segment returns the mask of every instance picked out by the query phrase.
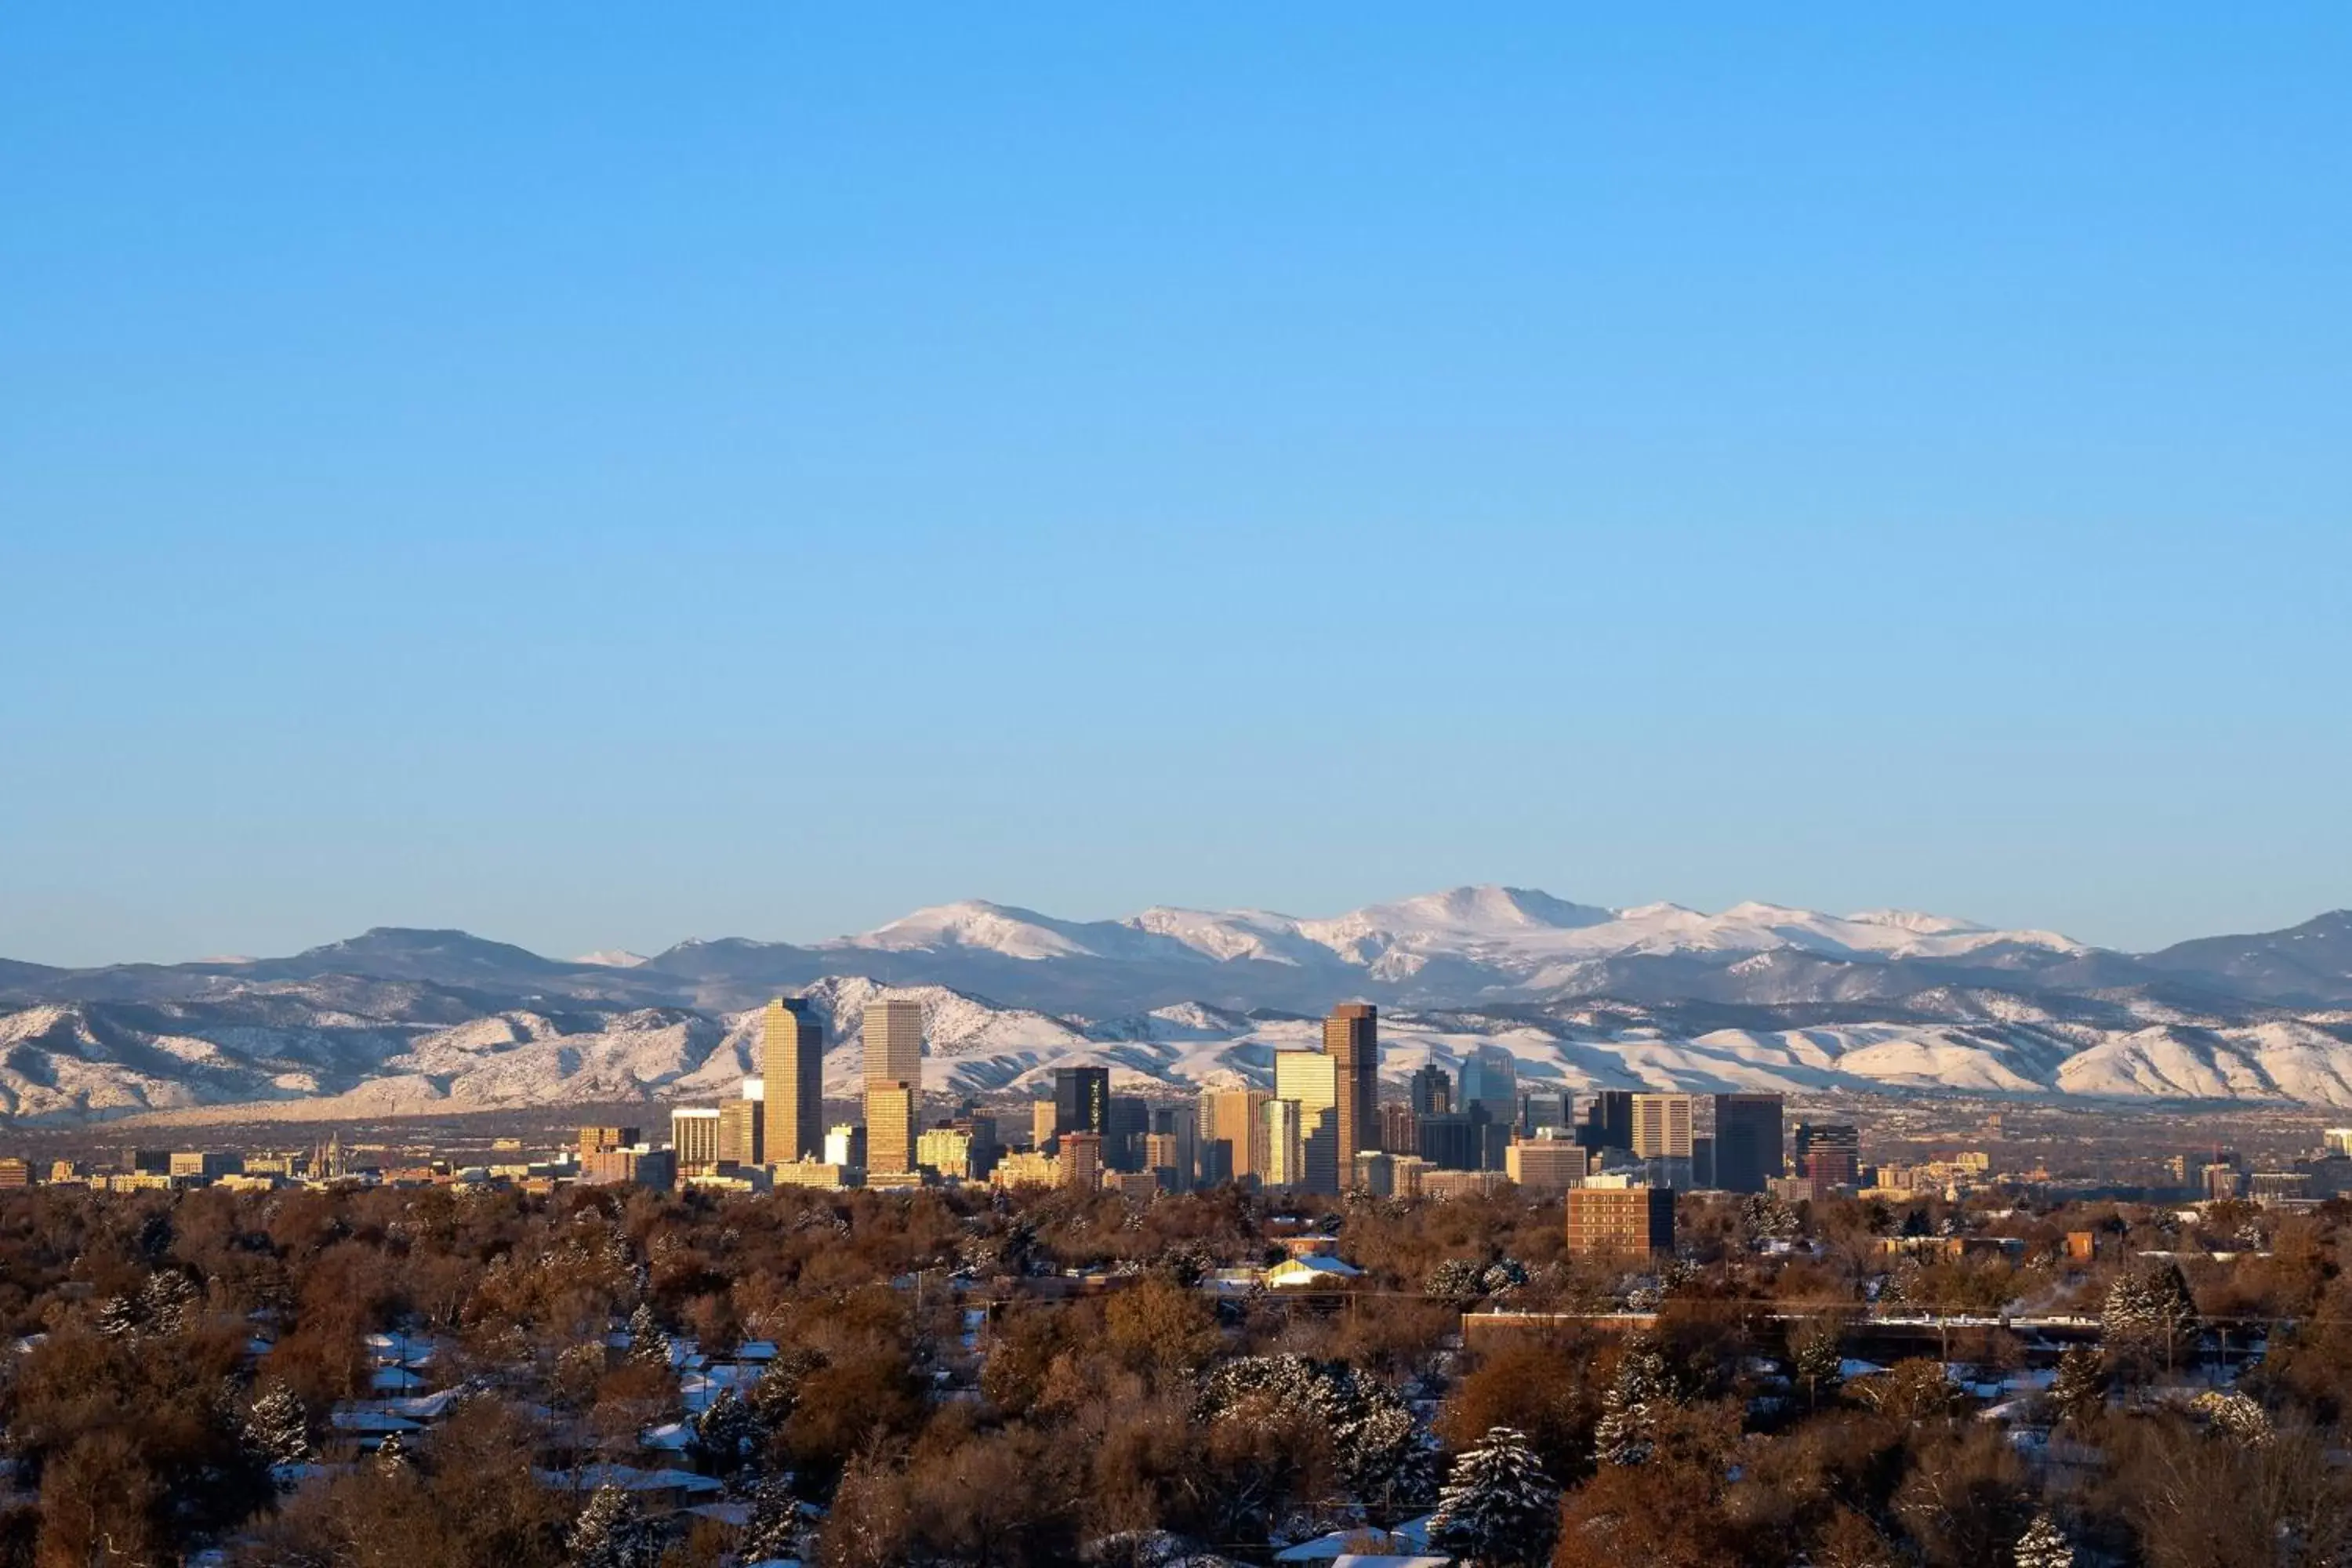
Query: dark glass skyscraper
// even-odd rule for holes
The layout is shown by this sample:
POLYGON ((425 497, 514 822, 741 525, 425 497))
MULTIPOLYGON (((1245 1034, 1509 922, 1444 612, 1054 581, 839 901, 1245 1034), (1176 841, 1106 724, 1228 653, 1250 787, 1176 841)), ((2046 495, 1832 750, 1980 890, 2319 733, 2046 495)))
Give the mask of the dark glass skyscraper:
POLYGON ((1055 1072, 1055 1137, 1075 1132, 1108 1135, 1109 1129, 1108 1068, 1098 1067, 1057 1068, 1055 1072))
POLYGON ((1632 1151, 1633 1141, 1633 1091, 1607 1089, 1597 1091, 1586 1109, 1586 1115, 1577 1141, 1591 1148, 1632 1151))
POLYGON ((1723 1190, 1740 1193, 1766 1192, 1769 1181, 1783 1174, 1783 1097, 1767 1093, 1732 1093, 1715 1095, 1714 1185, 1723 1190))

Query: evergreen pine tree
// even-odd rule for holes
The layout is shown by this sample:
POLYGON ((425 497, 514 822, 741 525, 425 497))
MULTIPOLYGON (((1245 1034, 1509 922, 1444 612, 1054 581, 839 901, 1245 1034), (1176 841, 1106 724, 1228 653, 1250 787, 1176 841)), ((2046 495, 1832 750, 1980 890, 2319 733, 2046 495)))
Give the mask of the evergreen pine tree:
POLYGON ((1603 1413, 1594 1433, 1596 1463, 1633 1466, 1647 1460, 1654 1440, 1656 1417, 1661 1406, 1671 1402, 1669 1368, 1655 1342, 1643 1335, 1629 1342, 1612 1384, 1603 1399, 1603 1413))
POLYGON ((302 1402, 283 1383, 273 1383, 254 1400, 245 1424, 249 1445, 271 1466, 308 1463, 313 1455, 308 1430, 308 1415, 302 1402))
POLYGON ((2062 1353, 2047 1396, 2061 1421, 2080 1426, 2104 1410, 2108 1380, 2098 1352, 2087 1345, 2076 1345, 2062 1353))
POLYGON ((751 1408, 730 1389, 723 1389, 694 1420, 688 1450, 698 1466, 723 1478, 740 1468, 750 1448, 753 1447, 758 1421, 751 1408))
POLYGON ((2186 1281, 2176 1263, 2165 1262, 2154 1268, 2130 1270, 2117 1277, 2109 1290, 2102 1310, 2103 1335, 2110 1348, 2122 1354, 2169 1362, 2195 1340, 2201 1323, 2186 1281))
POLYGON ((1792 1363, 1795 1380, 1806 1389, 1809 1401, 1817 1406, 1824 1396, 1833 1394, 1843 1380, 1843 1361, 1840 1335, 1835 1322, 1817 1324, 1801 1335, 1793 1347, 1792 1363))
POLYGON ((796 1557, 802 1527, 797 1500, 782 1479, 772 1477, 762 1480, 752 1498, 750 1517, 738 1544, 738 1558, 747 1564, 796 1557))
POLYGON ((110 1298, 102 1304, 97 1315, 94 1325, 98 1332, 108 1338, 123 1338, 136 1333, 141 1326, 141 1318, 137 1305, 129 1298, 119 1295, 110 1298))
POLYGON ((608 1485, 599 1488, 575 1521, 566 1540, 566 1556, 572 1568, 656 1568, 662 1555, 662 1542, 657 1528, 646 1519, 634 1500, 618 1487, 608 1485))
POLYGON ((629 1361, 667 1366, 671 1363, 672 1347, 670 1339, 661 1328, 649 1305, 641 1303, 632 1314, 628 1325, 629 1345, 627 1354, 629 1361))
POLYGON ((388 1476, 398 1474, 410 1468, 413 1463, 402 1435, 396 1431, 385 1435, 380 1442, 373 1457, 378 1471, 388 1476))
POLYGON ((2014 1552, 2015 1568, 2074 1568, 2075 1557, 2071 1544, 2047 1511, 2037 1513, 2017 1542, 2014 1552))
POLYGON ((1558 1524, 1559 1494, 1520 1432, 1497 1426, 1455 1460, 1429 1525, 1432 1545, 1459 1555, 1467 1568, 1520 1568, 1548 1560, 1558 1524))
POLYGON ((138 1308, 144 1331, 170 1336, 185 1331, 198 1293, 185 1277, 175 1271, 166 1270, 152 1274, 141 1293, 138 1308))

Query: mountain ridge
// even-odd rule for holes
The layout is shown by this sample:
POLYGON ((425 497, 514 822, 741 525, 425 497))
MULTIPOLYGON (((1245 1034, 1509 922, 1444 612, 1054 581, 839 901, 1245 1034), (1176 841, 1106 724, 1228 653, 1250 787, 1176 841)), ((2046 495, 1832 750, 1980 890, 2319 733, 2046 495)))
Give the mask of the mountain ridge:
POLYGON ((1504 1039, 1535 1079, 1571 1087, 1778 1087, 1791 1092, 1970 1093, 2352 1104, 2352 915, 2336 910, 2282 931, 2205 938, 2140 955, 1910 910, 1839 915, 1751 901, 1712 914, 1668 903, 1607 909, 1493 884, 1443 889, 1321 919, 1156 906, 1116 921, 1079 921, 980 900, 929 907, 863 933, 805 945, 727 938, 682 942, 651 957, 610 951, 566 961, 451 929, 381 927, 285 957, 66 969, 0 962, 0 1115, 56 1121, 258 1106, 282 1115, 478 1108, 721 1094, 754 1066, 758 1006, 780 991, 808 994, 837 1034, 826 1079, 844 1094, 856 1087, 856 1018, 875 994, 913 996, 932 1018, 932 1089, 971 1095, 1032 1091, 1055 1064, 1099 1061, 1134 1089, 1262 1080, 1276 1049, 1313 1043, 1315 1016, 1340 999, 1380 1003, 1391 1077, 1424 1059, 1454 1064, 1468 1042, 1504 1039))

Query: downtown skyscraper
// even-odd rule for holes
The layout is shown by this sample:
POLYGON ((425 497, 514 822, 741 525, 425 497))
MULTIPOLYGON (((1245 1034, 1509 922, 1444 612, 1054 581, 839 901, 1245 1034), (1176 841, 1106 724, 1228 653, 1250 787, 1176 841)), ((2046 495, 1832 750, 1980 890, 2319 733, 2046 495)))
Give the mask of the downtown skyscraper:
POLYGON ((769 1159, 784 1162, 821 1157, 824 1130, 822 1120, 823 1028, 804 999, 778 997, 771 1001, 766 1011, 760 1070, 763 1080, 762 1151, 769 1159))
POLYGON ((869 1003, 862 1017, 867 1170, 895 1175, 913 1171, 921 1095, 922 1006, 915 1001, 892 1000, 869 1003))
POLYGON ((1337 1162, 1341 1182, 1351 1179, 1356 1154, 1380 1148, 1377 1010, 1371 1004, 1353 1003, 1337 1005, 1323 1022, 1323 1048, 1336 1065, 1337 1162))

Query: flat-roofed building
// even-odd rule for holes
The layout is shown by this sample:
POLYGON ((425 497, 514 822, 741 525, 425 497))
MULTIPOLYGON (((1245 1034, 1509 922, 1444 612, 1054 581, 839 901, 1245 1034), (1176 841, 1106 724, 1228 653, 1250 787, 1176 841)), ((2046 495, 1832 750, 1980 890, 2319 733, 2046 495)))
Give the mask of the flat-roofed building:
POLYGON ((972 1138, 970 1132, 950 1127, 935 1127, 922 1131, 918 1138, 917 1163, 920 1167, 934 1171, 943 1176, 968 1178, 972 1174, 971 1164, 972 1138))
POLYGON ((1675 1194, 1673 1189, 1625 1183, 1622 1178, 1592 1177, 1567 1192, 1567 1241, 1570 1251, 1580 1256, 1630 1258, 1672 1251, 1675 1239, 1675 1194))
POLYGON ((1547 1194, 1563 1193, 1582 1182, 1589 1171, 1590 1151, 1565 1137, 1517 1140, 1507 1147, 1505 1171, 1509 1180, 1531 1193, 1547 1194))
POLYGON ((919 1002, 895 998, 867 1004, 862 1021, 867 1167, 870 1182, 875 1174, 904 1174, 913 1171, 922 1084, 923 1010, 919 1002))
POLYGON ((828 1129, 824 1140, 824 1163, 863 1170, 867 1163, 867 1131, 862 1124, 838 1123, 828 1129))
POLYGON ((1055 1068, 1055 1136, 1077 1131, 1107 1136, 1110 1131, 1111 1113, 1108 1068, 1097 1066, 1078 1066, 1055 1068))
POLYGON ((1059 1184, 1060 1164, 1057 1155, 1038 1151, 1013 1151, 1000 1159, 991 1177, 992 1184, 1005 1188, 1026 1187, 1048 1187, 1059 1184))
POLYGON ((640 1147, 599 1150, 583 1158, 582 1181, 591 1184, 634 1184, 668 1192, 677 1185, 678 1165, 674 1150, 640 1147))
POLYGON ((680 1169, 700 1169, 714 1166, 719 1162, 721 1110, 717 1107, 675 1107, 671 1113, 671 1145, 680 1169))
POLYGON ((1770 1181, 1783 1175, 1783 1096, 1770 1093, 1726 1093, 1714 1096, 1715 1130, 1710 1184, 1727 1191, 1749 1194, 1766 1193, 1770 1181))
POLYGON ((1272 1096, 1263 1089, 1204 1089, 1200 1098, 1200 1131, 1202 1164, 1213 1169, 1221 1160, 1224 1166, 1223 1180, 1241 1182, 1262 1179, 1266 1158, 1265 1130, 1263 1107, 1272 1096))
POLYGON ((865 1097, 867 1117, 866 1150, 869 1185, 885 1176, 910 1174, 916 1168, 917 1090, 904 1082, 886 1085, 868 1084, 865 1097))
POLYGON ((1105 1168, 1103 1154, 1104 1140, 1100 1134, 1088 1132, 1068 1132, 1058 1139, 1057 1171, 1059 1184, 1070 1190, 1087 1192, 1098 1190, 1105 1168))
POLYGON ((1858 1128, 1852 1123, 1800 1123, 1795 1131, 1796 1174, 1810 1179, 1817 1192, 1857 1184, 1861 1165, 1861 1145, 1858 1128))
POLYGON ((1259 1178, 1263 1185, 1270 1189, 1286 1189, 1303 1186, 1306 1180, 1304 1142, 1300 1105, 1294 1100, 1277 1098, 1265 1100, 1261 1109, 1265 1125, 1263 1139, 1265 1157, 1259 1178))
POLYGON ((1633 1129, 1632 1153, 1643 1160, 1691 1160, 1694 1152, 1695 1121, 1694 1097, 1686 1094, 1637 1093, 1632 1096, 1633 1129))
POLYGON ((815 1156, 822 1152, 823 1131, 822 1088, 824 1029, 806 999, 778 996, 769 1003, 764 1017, 761 1061, 764 1123, 761 1144, 781 1162, 815 1156))
POLYGON ((1339 1061, 1320 1050, 1282 1050, 1275 1052, 1275 1100, 1297 1105, 1301 1160, 1296 1174, 1283 1184, 1323 1194, 1337 1194, 1340 1189, 1339 1113, 1339 1061))
POLYGON ((243 1172, 243 1161, 238 1153, 224 1151, 174 1151, 171 1157, 170 1175, 176 1180, 189 1179, 206 1181, 243 1172))
POLYGON ((583 1126, 580 1130, 578 1150, 583 1160, 594 1153, 635 1146, 643 1141, 640 1129, 631 1126, 583 1126))
POLYGON ((765 1130, 765 1105, 762 1100, 746 1098, 729 1102, 721 1107, 719 1162, 741 1165, 764 1165, 767 1162, 765 1130))
POLYGON ((1344 1003, 1333 1008, 1323 1023, 1323 1053, 1334 1061, 1335 1174, 1352 1182, 1356 1154, 1380 1147, 1377 1007, 1366 1003, 1344 1003))
POLYGON ((1150 1113, 1150 1131, 1146 1139, 1146 1169, 1168 1172, 1171 1191, 1190 1191, 1199 1177, 1199 1110, 1197 1102, 1152 1105, 1150 1113))
POLYGON ((803 1160, 779 1163, 766 1168, 772 1184, 778 1187, 822 1188, 837 1189, 856 1187, 863 1185, 863 1172, 859 1167, 836 1162, 803 1160))

